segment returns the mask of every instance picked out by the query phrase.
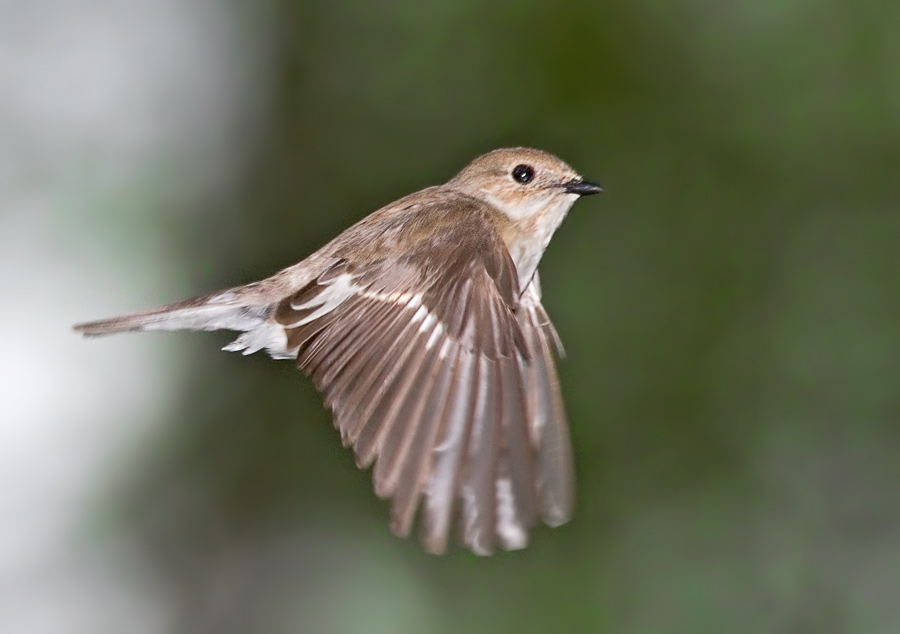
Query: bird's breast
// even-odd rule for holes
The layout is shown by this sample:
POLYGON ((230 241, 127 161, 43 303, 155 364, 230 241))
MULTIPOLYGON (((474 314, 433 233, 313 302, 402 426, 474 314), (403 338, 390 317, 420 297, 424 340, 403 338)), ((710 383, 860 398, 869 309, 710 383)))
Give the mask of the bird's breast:
POLYGON ((555 206, 549 206, 532 216, 512 223, 504 233, 504 240, 516 267, 521 291, 529 284, 552 237, 564 218, 571 204, 555 206))

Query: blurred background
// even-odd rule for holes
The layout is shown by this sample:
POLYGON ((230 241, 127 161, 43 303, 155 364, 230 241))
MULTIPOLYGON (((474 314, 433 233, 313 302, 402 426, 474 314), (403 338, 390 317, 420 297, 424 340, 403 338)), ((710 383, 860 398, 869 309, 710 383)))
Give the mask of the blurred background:
POLYGON ((0 327, 0 631, 11 634, 460 632, 893 633, 900 631, 900 183, 900 5, 866 0, 589 1, 441 2, 158 0, 0 0, 0 327), (388 532, 388 506, 373 495, 369 474, 356 471, 313 387, 289 362, 221 353, 229 334, 155 334, 86 341, 70 332, 71 324, 246 283, 292 264, 371 211, 411 191, 444 181, 479 153, 515 143, 556 153, 607 191, 577 204, 542 260, 544 299, 569 352, 560 368, 577 458, 579 503, 573 523, 534 531, 529 549, 482 559, 459 549, 437 558, 388 532))

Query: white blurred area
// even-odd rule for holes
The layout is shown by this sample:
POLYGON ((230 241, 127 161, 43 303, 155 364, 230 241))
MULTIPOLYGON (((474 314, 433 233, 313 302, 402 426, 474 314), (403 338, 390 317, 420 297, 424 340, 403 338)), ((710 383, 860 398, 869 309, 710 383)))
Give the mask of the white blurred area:
POLYGON ((236 129, 245 128, 261 81, 259 34, 243 32, 249 22, 231 14, 233 3, 210 0, 0 0, 0 279, 4 295, 0 320, 4 338, 0 369, 0 632, 20 634, 166 631, 171 617, 159 591, 109 543, 101 551, 84 536, 115 469, 166 418, 164 409, 185 367, 173 354, 176 348, 141 336, 88 342, 74 335, 70 325, 175 298, 182 293, 173 278, 179 264, 167 249, 160 214, 182 213, 213 188, 222 188, 237 167, 236 129), (110 235, 125 236, 126 244, 117 244, 110 235))

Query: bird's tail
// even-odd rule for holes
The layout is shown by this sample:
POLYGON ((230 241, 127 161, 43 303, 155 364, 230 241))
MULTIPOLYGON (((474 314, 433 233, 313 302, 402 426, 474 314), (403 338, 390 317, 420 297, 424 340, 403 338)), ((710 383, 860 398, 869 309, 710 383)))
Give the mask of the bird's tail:
POLYGON ((78 324, 74 326, 74 330, 86 336, 102 336, 116 333, 155 330, 216 330, 221 329, 241 331, 253 330, 262 324, 266 319, 270 310, 268 305, 249 305, 237 302, 234 294, 226 291, 177 303, 97 321, 78 324))

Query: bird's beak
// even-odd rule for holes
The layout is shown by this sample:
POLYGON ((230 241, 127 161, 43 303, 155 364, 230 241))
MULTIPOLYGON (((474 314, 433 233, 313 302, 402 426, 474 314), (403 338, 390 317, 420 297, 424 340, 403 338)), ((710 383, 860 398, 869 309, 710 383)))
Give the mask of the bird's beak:
POLYGON ((577 178, 564 184, 563 187, 566 193, 576 194, 580 196, 590 195, 598 193, 602 191, 602 187, 597 184, 577 178))

